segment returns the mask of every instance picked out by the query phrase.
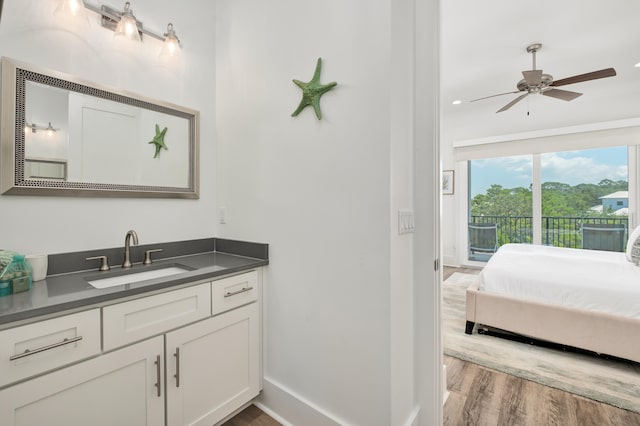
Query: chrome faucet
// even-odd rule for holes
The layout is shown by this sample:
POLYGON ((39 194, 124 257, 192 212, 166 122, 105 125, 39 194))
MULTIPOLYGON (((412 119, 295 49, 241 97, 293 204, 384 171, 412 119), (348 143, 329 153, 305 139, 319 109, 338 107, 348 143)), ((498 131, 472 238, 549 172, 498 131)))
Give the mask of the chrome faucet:
POLYGON ((126 235, 125 239, 124 254, 124 258, 122 268, 131 268, 132 264, 130 260, 130 240, 133 236, 133 244, 136 245, 138 244, 138 240, 137 233, 133 230, 129 230, 126 235))

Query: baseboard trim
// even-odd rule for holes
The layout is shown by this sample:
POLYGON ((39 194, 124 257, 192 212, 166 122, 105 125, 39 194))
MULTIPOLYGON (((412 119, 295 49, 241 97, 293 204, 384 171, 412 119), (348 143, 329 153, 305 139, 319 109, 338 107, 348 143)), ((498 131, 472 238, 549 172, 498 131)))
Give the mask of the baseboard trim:
POLYGON ((261 401, 257 399, 253 401, 253 404, 279 423, 284 426, 293 426, 292 424, 288 422, 276 413, 271 410, 271 409, 260 402, 261 401))
POLYGON ((450 393, 447 388, 447 369, 446 365, 443 365, 443 392, 443 407, 446 402, 448 398, 450 393))
POLYGON ((419 421, 420 407, 416 406, 411 413, 405 424, 405 426, 417 426, 419 425, 419 421))
POLYGON ((302 425, 309 426, 337 426, 349 424, 322 409, 305 398, 270 378, 265 377, 263 380, 263 390, 259 397, 253 401, 255 405, 277 421, 286 426, 302 425))
POLYGON ((455 267, 460 267, 460 263, 457 258, 456 256, 449 256, 445 255, 442 259, 443 262, 442 262, 444 266, 455 267))

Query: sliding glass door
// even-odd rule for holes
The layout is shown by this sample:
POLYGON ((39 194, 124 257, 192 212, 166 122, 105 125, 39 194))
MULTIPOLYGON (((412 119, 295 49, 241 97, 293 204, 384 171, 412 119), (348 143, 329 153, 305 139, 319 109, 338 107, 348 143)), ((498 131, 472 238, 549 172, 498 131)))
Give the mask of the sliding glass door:
POLYGON ((541 154, 541 216, 542 244, 560 247, 582 248, 613 251, 623 251, 627 236, 629 199, 628 184, 628 163, 627 146, 586 150, 549 153, 541 154))
POLYGON ((528 243, 532 242, 532 156, 513 156, 469 161, 469 190, 468 256, 469 260, 487 261, 500 245, 517 242, 528 243))
POLYGON ((469 211, 468 224, 468 260, 487 261, 498 247, 507 243, 533 243, 563 247, 618 251, 623 251, 628 233, 629 181, 627 146, 617 147, 471 160, 468 164, 469 211))

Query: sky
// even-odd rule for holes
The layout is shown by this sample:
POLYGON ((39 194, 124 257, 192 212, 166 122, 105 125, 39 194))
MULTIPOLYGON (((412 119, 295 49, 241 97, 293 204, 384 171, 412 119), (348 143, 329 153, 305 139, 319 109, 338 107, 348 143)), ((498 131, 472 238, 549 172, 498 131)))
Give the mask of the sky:
MULTIPOLYGON (((573 186, 581 183, 591 183, 596 184, 604 179, 628 181, 627 146, 541 154, 541 182, 562 182, 573 186)), ((471 161, 471 197, 484 192, 493 184, 498 184, 506 188, 524 187, 528 188, 532 181, 532 155, 511 157, 503 157, 471 161)))

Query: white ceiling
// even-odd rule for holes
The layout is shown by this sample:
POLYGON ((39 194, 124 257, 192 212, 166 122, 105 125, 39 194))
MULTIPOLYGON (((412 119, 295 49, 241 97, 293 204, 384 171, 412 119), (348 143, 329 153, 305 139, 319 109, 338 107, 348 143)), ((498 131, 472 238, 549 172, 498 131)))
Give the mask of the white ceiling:
POLYGON ((441 78, 442 134, 444 143, 546 129, 640 117, 640 69, 633 66, 640 61, 640 1, 634 0, 574 0, 525 2, 520 0, 442 0, 441 5, 441 78), (542 43, 543 47, 537 55, 537 68, 558 79, 611 67, 617 71, 617 76, 564 86, 562 89, 584 93, 579 98, 569 102, 538 95, 530 95, 507 111, 499 113, 495 112, 519 95, 513 94, 471 103, 470 100, 516 90, 516 83, 523 78, 521 72, 532 68, 532 58, 525 47, 535 42, 542 43), (454 100, 464 101, 461 105, 451 105, 454 100))

